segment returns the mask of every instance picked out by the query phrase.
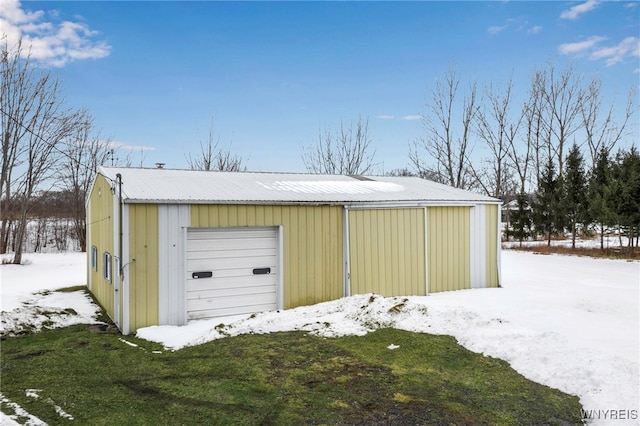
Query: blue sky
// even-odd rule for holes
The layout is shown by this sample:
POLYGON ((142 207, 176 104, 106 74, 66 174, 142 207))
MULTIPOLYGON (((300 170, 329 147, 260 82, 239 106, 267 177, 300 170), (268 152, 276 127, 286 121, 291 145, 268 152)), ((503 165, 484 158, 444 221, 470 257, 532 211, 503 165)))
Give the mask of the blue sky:
POLYGON ((554 61, 559 69, 572 63, 580 73, 601 79, 607 98, 624 104, 629 87, 639 84, 640 12, 639 2, 558 1, 456 2, 77 2, 0 0, 0 26, 11 42, 20 36, 35 43, 31 55, 60 78, 70 106, 87 108, 96 119, 96 126, 119 147, 119 157, 133 149, 135 164, 143 157, 145 167, 161 161, 173 168, 186 168, 186 154, 198 152, 200 141, 206 141, 212 116, 215 120, 214 134, 221 144, 244 157, 249 170, 303 172, 302 146, 315 143, 320 129, 337 129, 341 123, 369 117, 369 128, 381 172, 408 166, 408 144, 422 133, 420 121, 435 81, 453 65, 464 83, 476 79, 480 86, 503 83, 513 74, 514 90, 521 99, 527 92, 532 71, 554 61))

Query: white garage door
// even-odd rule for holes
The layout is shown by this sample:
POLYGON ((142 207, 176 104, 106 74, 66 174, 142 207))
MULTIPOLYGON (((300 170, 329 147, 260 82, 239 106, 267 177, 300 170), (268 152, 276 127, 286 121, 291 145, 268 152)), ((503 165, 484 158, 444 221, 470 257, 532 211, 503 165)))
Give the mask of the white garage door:
POLYGON ((187 236, 187 320, 208 318, 231 315, 252 313, 277 309, 277 267, 278 263, 277 228, 228 228, 188 229, 187 236))

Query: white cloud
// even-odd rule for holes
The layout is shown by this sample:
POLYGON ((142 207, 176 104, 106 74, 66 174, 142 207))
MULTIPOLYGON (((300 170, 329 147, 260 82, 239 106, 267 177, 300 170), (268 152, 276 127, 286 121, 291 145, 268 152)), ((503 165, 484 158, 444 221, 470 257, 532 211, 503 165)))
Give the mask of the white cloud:
MULTIPOLYGON (((65 21, 60 23, 44 22, 45 12, 41 10, 34 12, 23 10, 19 0, 2 0, 3 6, 0 10, 0 26, 9 46, 15 46, 22 39, 25 55, 30 54, 33 59, 50 66, 61 67, 73 60, 92 59, 104 58, 110 54, 111 48, 106 42, 94 39, 99 35, 96 31, 91 30, 85 23, 65 21)), ((59 14, 50 12, 48 16, 56 18, 59 14)))
POLYGON ((589 0, 584 3, 574 6, 569 9, 562 12, 560 16, 562 19, 566 19, 575 20, 581 15, 590 11, 597 7, 600 2, 596 0, 589 0))
POLYGON ((508 25, 503 25, 501 26, 490 26, 487 30, 488 33, 492 35, 498 34, 507 28, 508 28, 508 25))
POLYGON ((593 36, 584 41, 573 43, 566 43, 559 46, 559 51, 564 54, 577 54, 585 52, 590 52, 589 60, 605 60, 607 66, 611 66, 621 62, 627 58, 636 57, 640 57, 640 38, 633 36, 627 37, 616 45, 604 47, 600 47, 602 41, 606 40, 606 37, 597 36, 593 36))
POLYGON ((542 31, 543 27, 539 25, 535 25, 527 29, 527 33, 530 34, 536 34, 542 31))
POLYGON ((595 45, 601 41, 605 40, 605 37, 597 36, 593 36, 584 41, 572 43, 564 43, 559 46, 559 51, 564 54, 574 54, 582 52, 594 48, 595 45))
POLYGON ((624 7, 629 9, 633 9, 637 7, 638 6, 638 2, 629 2, 631 3, 626 3, 624 7))
POLYGON ((419 120, 423 118, 421 115, 408 115, 403 117, 402 116, 402 120, 410 121, 419 120))
POLYGON ((387 120, 392 120, 396 117, 394 115, 382 114, 377 116, 378 119, 387 120))
POLYGON ((628 57, 640 57, 640 38, 636 37, 627 37, 618 44, 619 45, 598 49, 593 52, 590 58, 594 60, 602 59, 606 59, 606 65, 611 66, 622 61, 628 57))
MULTIPOLYGON (((44 11, 30 12, 26 12, 21 9, 19 0, 3 0, 3 7, 0 12, 0 16, 4 17, 7 21, 12 22, 16 24, 22 24, 31 22, 40 19, 44 15, 44 11)), ((4 31, 4 25, 3 27, 3 33, 4 31)))
POLYGON ((518 32, 525 32, 528 34, 536 34, 540 32, 543 27, 539 25, 531 25, 527 20, 520 18, 510 18, 505 21, 504 25, 497 25, 491 26, 487 28, 487 32, 491 35, 496 35, 500 33, 505 31, 510 28, 518 32))

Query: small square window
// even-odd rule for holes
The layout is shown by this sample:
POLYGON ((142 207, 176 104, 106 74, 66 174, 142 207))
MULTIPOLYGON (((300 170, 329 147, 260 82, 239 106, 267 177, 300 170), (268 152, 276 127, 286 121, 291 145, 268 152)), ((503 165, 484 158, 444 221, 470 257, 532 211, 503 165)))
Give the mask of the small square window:
POLYGON ((110 282, 112 281, 112 258, 110 254, 106 252, 103 255, 103 275, 106 280, 110 282))
POLYGON ((96 246, 92 246, 91 249, 91 268, 95 271, 97 272, 98 270, 98 261, 97 259, 98 251, 96 246))

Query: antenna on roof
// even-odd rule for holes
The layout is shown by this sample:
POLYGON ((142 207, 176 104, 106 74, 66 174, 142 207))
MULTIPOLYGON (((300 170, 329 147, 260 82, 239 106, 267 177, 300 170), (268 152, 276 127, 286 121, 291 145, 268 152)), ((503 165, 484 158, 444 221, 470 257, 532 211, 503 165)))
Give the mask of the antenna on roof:
POLYGON ((155 163, 158 170, 159 169, 163 169, 165 165, 165 163, 155 163))

